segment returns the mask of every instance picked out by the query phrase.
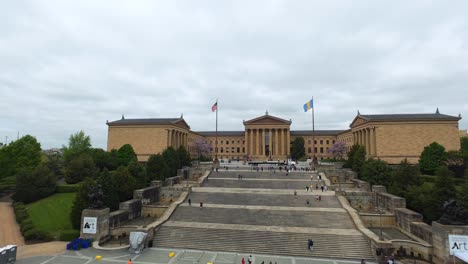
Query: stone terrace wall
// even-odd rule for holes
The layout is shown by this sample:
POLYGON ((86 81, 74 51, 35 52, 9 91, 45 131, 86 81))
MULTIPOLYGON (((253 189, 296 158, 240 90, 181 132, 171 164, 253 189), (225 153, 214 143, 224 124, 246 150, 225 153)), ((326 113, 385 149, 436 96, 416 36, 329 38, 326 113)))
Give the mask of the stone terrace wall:
POLYGON ((123 210, 128 212, 128 218, 129 220, 137 218, 141 216, 142 205, 142 201, 139 199, 134 199, 130 200, 120 203, 119 208, 119 210, 123 210))
POLYGON ((397 225, 399 227, 403 230, 407 232, 411 232, 411 226, 410 226, 412 222, 422 222, 423 218, 422 215, 406 208, 395 208, 394 211, 396 219, 397 225))
POLYGON ((391 194, 385 193, 375 193, 376 197, 376 206, 384 208, 389 211, 393 213, 396 208, 406 208, 406 201, 404 198, 396 196, 391 194))
POLYGON ((362 191, 345 191, 344 194, 347 199, 352 207, 357 209, 360 210, 371 210, 373 207, 374 196, 372 192, 362 191))
POLYGON ((432 235, 432 226, 429 225, 423 222, 412 222, 414 223, 410 223, 410 233, 419 238, 430 244, 434 243, 433 242, 432 235))
POLYGON ((371 187, 369 183, 358 179, 351 179, 351 181, 354 185, 355 188, 358 188, 362 191, 370 192, 371 191, 371 187))

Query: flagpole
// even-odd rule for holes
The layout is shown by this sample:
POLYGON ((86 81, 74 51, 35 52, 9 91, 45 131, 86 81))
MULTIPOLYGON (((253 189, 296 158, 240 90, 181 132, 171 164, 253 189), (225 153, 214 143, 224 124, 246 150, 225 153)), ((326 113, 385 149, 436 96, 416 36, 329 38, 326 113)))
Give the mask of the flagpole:
POLYGON ((314 104, 313 95, 312 97, 312 139, 313 143, 312 148, 313 157, 312 158, 312 162, 314 166, 313 165, 314 172, 315 170, 315 161, 316 157, 315 146, 315 135, 314 118, 314 104))
POLYGON ((218 109, 219 111, 218 104, 218 99, 216 99, 216 141, 215 139, 216 144, 215 149, 216 149, 215 154, 215 161, 219 160, 218 159, 218 155, 217 157, 218 151, 218 109))

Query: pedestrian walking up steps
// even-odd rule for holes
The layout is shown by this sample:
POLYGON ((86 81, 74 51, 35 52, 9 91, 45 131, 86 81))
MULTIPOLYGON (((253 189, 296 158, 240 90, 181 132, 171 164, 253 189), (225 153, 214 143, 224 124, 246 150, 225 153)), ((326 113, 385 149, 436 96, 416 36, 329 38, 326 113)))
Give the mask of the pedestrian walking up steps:
POLYGON ((374 260, 370 247, 369 241, 362 235, 344 235, 318 234, 287 233, 273 232, 218 229, 212 229, 185 227, 167 226, 163 225, 157 232, 154 241, 153 245, 157 247, 179 248, 218 251, 246 253, 254 253, 272 255, 280 255, 333 258, 354 259, 363 259, 374 260), (307 240, 311 238, 314 242, 314 248, 312 252, 307 249, 307 240))

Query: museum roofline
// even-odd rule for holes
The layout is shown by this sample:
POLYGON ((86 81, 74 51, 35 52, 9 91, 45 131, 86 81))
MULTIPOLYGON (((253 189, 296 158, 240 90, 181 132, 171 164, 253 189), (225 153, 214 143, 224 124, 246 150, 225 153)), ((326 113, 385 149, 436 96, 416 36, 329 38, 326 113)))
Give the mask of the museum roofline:
POLYGON ((105 123, 109 126, 134 125, 177 125, 175 124, 181 121, 187 125, 188 126, 184 119, 182 118, 143 118, 131 119, 127 119, 123 117, 122 119, 105 123))
POLYGON ((346 131, 347 130, 314 130, 316 131, 308 130, 291 130, 290 133, 291 136, 308 136, 315 135, 332 136, 336 136, 346 131))
POLYGON ((428 113, 424 114, 384 114, 362 115, 357 115, 360 117, 369 121, 383 121, 404 120, 452 120, 457 121, 461 119, 461 117, 453 116, 437 113, 428 113))
MULTIPOLYGON (((218 136, 243 136, 245 135, 245 131, 218 131, 218 136)), ((193 131, 193 132, 198 134, 202 136, 216 136, 216 132, 214 131, 193 131)))

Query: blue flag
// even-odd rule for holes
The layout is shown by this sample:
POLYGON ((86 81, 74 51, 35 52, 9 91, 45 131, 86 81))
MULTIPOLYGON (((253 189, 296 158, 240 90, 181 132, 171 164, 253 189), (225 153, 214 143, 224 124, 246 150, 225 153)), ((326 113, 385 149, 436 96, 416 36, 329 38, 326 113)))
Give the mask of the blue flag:
POLYGON ((313 108, 313 99, 311 99, 311 100, 304 104, 303 108, 305 113, 306 111, 307 113, 307 111, 313 108))

